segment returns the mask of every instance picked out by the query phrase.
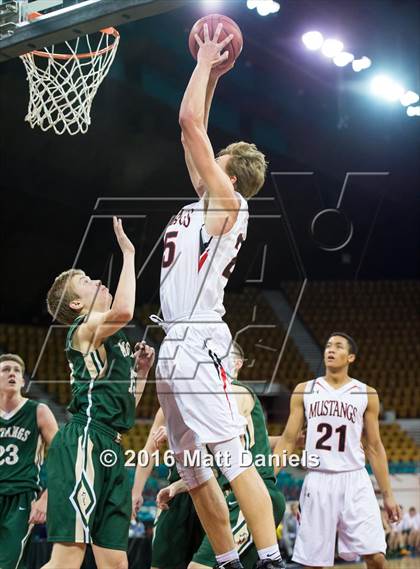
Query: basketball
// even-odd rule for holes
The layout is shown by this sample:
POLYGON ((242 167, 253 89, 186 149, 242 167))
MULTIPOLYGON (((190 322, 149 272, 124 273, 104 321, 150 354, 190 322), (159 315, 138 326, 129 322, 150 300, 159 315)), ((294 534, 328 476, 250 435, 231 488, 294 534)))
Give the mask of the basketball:
POLYGON ((212 39, 219 23, 223 23, 223 29, 219 37, 219 42, 223 41, 225 38, 231 34, 234 36, 231 42, 227 45, 223 51, 229 51, 229 57, 223 64, 219 64, 220 70, 228 69, 241 53, 243 45, 243 37, 239 26, 230 18, 226 16, 217 14, 211 14, 200 19, 195 23, 191 30, 189 37, 189 48, 192 55, 196 60, 199 47, 195 38, 195 34, 198 34, 200 38, 204 41, 204 24, 208 25, 210 39, 212 39))

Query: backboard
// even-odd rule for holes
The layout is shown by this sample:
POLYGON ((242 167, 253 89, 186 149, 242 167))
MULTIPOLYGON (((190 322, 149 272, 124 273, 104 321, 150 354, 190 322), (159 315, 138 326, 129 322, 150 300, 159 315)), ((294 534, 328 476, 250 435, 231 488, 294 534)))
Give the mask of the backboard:
POLYGON ((111 26, 116 27, 140 19, 173 10, 186 4, 188 0, 0 0, 0 62, 14 58, 34 50, 71 40, 81 36, 90 34, 111 26), (43 14, 35 21, 29 22, 27 18, 30 12, 37 12, 43 14))

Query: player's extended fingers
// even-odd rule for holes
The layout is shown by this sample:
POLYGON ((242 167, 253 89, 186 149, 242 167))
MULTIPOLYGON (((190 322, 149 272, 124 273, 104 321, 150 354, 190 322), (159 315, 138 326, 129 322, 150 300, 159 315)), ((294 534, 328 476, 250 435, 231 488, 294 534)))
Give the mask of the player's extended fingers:
POLYGON ((217 43, 221 32, 223 28, 223 24, 221 23, 220 22, 216 28, 213 38, 213 42, 215 42, 217 43))
POLYGON ((213 64, 214 66, 216 65, 220 65, 218 64, 223 63, 228 60, 229 54, 230 53, 226 51, 222 54, 221 54, 213 64))
POLYGON ((205 22, 203 29, 204 27, 204 39, 205 43, 210 42, 209 31, 208 26, 205 22))
POLYGON ((196 41, 200 48, 204 45, 204 44, 199 35, 198 34, 194 34, 196 35, 194 36, 196 41))
POLYGON ((120 218, 118 219, 119 231, 121 236, 126 237, 126 235, 123 226, 122 219, 120 218))
POLYGON ((124 235, 124 232, 122 227, 122 223, 121 219, 114 217, 115 222, 114 223, 114 231, 119 242, 124 235))
POLYGON ((218 46, 220 49, 221 50, 229 44, 232 40, 234 36, 235 35, 231 34, 225 38, 222 42, 218 44, 218 46))

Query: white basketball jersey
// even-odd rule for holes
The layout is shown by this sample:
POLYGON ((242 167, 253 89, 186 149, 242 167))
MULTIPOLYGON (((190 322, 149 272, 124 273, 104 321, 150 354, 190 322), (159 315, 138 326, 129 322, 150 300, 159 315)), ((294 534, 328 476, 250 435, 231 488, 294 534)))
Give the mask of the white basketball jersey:
POLYGON ((163 317, 166 322, 194 317, 194 315, 205 315, 211 319, 220 319, 225 312, 223 305, 224 289, 230 275, 233 271, 238 253, 242 243, 246 238, 249 213, 247 202, 240 194, 235 193, 240 200, 240 208, 234 227, 227 233, 220 236, 209 236, 205 228, 205 206, 204 199, 186 206, 171 220, 166 229, 164 239, 164 248, 161 272, 160 297, 163 317))
POLYGON ((338 389, 332 388, 322 376, 307 383, 304 395, 304 405, 307 424, 306 443, 305 447, 308 453, 316 454, 320 459, 320 465, 313 470, 337 472, 350 471, 365 467, 365 456, 361 442, 361 438, 363 427, 363 416, 367 406, 367 385, 355 379, 338 389))

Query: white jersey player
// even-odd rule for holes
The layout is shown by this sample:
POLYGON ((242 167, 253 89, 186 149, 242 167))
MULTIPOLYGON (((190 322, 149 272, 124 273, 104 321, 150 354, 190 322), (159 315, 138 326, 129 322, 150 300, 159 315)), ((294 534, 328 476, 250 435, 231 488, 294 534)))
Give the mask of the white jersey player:
POLYGON ((203 197, 198 201, 184 207, 171 221, 166 229, 164 239, 164 249, 161 273, 161 285, 160 292, 162 313, 165 321, 171 323, 178 320, 189 321, 197 315, 206 315, 211 322, 220 321, 225 312, 223 304, 224 289, 235 265, 237 256, 242 244, 246 239, 249 214, 247 201, 239 193, 234 192, 239 204, 236 221, 228 232, 220 235, 209 235, 206 226, 206 198, 203 197), (182 281, 183 289, 178 287, 182 281))
POLYGON ((400 519, 401 513, 394 499, 390 483, 386 453, 380 438, 378 418, 379 412, 379 399, 375 390, 363 383, 348 376, 348 367, 356 358, 357 347, 353 339, 345 333, 333 333, 327 343, 324 355, 326 375, 298 385, 291 398, 291 412, 284 432, 275 450, 279 454, 293 452, 298 437, 305 421, 307 426, 305 451, 319 457, 319 465, 307 473, 302 489, 300 499, 301 516, 292 560, 309 567, 328 567, 334 565, 336 536, 338 532, 338 552, 341 558, 351 561, 362 555, 370 569, 382 569, 386 567, 386 544, 379 507, 370 478, 365 468, 365 452, 368 457, 380 489, 390 520, 395 522, 400 519), (365 437, 365 451, 362 444, 362 432, 365 437))
POLYGON ((248 218, 247 200, 257 193, 264 183, 266 168, 265 156, 252 144, 241 142, 231 144, 216 157, 206 132, 210 106, 218 78, 227 68, 216 67, 227 58, 220 53, 232 38, 217 43, 223 25, 218 26, 212 40, 204 23, 204 42, 196 35, 199 46, 197 64, 183 98, 179 116, 186 161, 192 182, 200 198, 198 202, 183 208, 171 221, 165 231, 161 281, 161 300, 163 319, 160 323, 166 331, 166 337, 161 346, 156 374, 158 396, 166 420, 169 443, 176 456, 178 471, 189 489, 196 511, 213 547, 218 564, 226 569, 240 569, 241 565, 232 535, 226 503, 209 465, 203 459, 199 464, 186 461, 186 452, 199 450, 204 458, 207 448, 215 455, 230 457, 220 468, 230 483, 250 528, 260 558, 259 567, 266 569, 280 569, 283 565, 277 543, 271 499, 255 467, 243 464, 241 438, 246 423, 238 412, 223 363, 227 359, 232 341, 230 331, 222 319, 224 288, 235 264, 237 254, 246 237, 248 218))
POLYGON ((228 377, 228 359, 232 338, 228 327, 222 318, 225 311, 223 306, 224 288, 234 266, 239 249, 246 236, 248 220, 248 202, 237 192, 237 198, 241 205, 236 221, 228 233, 217 236, 210 235, 206 228, 206 202, 204 197, 198 201, 183 208, 170 223, 165 232, 160 294, 163 319, 162 325, 168 332, 160 351, 158 392, 161 398, 169 399, 169 404, 178 408, 180 413, 176 421, 173 413, 167 419, 170 424, 168 434, 171 448, 176 454, 207 444, 229 439, 244 432, 244 422, 238 412, 235 400, 231 395, 228 377))

